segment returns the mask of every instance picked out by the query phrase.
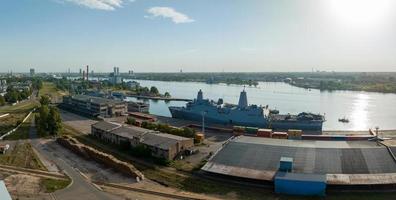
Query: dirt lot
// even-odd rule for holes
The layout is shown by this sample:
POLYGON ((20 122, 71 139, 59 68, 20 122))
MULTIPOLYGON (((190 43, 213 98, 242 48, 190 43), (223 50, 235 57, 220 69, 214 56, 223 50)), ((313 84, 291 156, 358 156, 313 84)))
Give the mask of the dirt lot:
POLYGON ((136 180, 130 177, 124 176, 124 175, 109 168, 103 165, 91 160, 87 160, 83 158, 64 148, 55 142, 56 141, 49 140, 42 144, 45 145, 44 150, 51 152, 57 157, 59 157, 70 165, 77 169, 88 177, 94 181, 109 182, 121 184, 131 184, 136 183, 136 180))
POLYGON ((89 134, 91 131, 91 125, 97 122, 97 121, 87 118, 81 116, 73 113, 62 110, 60 110, 63 123, 82 133, 87 134, 89 134))
POLYGON ((45 200, 53 200, 50 193, 46 193, 46 190, 42 183, 43 179, 38 177, 22 174, 13 174, 6 172, 0 172, 0 179, 4 181, 8 190, 11 195, 12 199, 27 200, 38 200, 36 199, 45 200))
POLYGON ((33 150, 30 144, 26 141, 18 141, 16 142, 8 141, 6 142, 1 142, 4 144, 8 144, 11 146, 10 147, 5 154, 0 154, 0 164, 8 165, 33 169, 47 170, 46 169, 39 159, 36 154, 33 150))

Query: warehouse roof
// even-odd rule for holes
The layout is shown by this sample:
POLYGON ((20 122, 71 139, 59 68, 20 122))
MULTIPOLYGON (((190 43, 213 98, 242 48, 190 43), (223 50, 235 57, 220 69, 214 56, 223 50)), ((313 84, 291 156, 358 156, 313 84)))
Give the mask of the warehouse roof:
POLYGON ((104 121, 100 121, 96 123, 91 126, 94 127, 94 128, 106 131, 111 131, 117 128, 120 128, 121 126, 120 124, 104 121))
POLYGON ((81 101, 86 101, 84 102, 90 101, 97 104, 114 104, 123 103, 122 101, 118 100, 111 99, 98 97, 85 95, 74 95, 76 96, 72 96, 72 98, 81 101))
POLYGON ((150 146, 154 146, 160 149, 162 149, 167 150, 167 149, 180 141, 185 140, 192 140, 189 138, 185 138, 168 134, 160 133, 152 133, 148 134, 145 134, 142 139, 141 141, 142 143, 150 146))
POLYGON ((141 143, 146 145, 153 146, 157 147, 157 148, 166 150, 180 141, 188 140, 192 140, 191 138, 187 138, 183 137, 159 132, 134 126, 123 126, 119 124, 111 122, 102 121, 92 125, 93 127, 110 132, 121 137, 128 138, 128 139, 139 138, 141 143))
POLYGON ((112 133, 122 137, 133 139, 131 138, 135 137, 141 137, 145 134, 151 131, 139 127, 129 126, 122 126, 122 127, 114 129, 115 130, 111 131, 112 133))
POLYGON ((252 137, 241 136, 232 140, 219 151, 202 169, 205 171, 235 176, 271 180, 271 176, 279 167, 279 162, 281 157, 290 157, 294 159, 293 168, 293 172, 298 173, 331 174, 363 174, 386 173, 396 173, 396 164, 385 147, 381 146, 377 146, 375 142, 361 142, 356 141, 352 142, 314 141, 297 141, 276 139, 252 137), (264 172, 268 176, 260 176, 264 172), (253 172, 255 176, 250 176, 253 172))

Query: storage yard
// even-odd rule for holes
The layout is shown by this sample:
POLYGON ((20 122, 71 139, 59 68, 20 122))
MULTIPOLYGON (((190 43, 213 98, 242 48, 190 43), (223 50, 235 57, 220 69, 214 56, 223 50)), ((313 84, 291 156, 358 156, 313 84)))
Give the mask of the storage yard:
POLYGON ((212 174, 219 174, 234 177, 250 179, 256 181, 272 181, 278 170, 281 157, 288 157, 293 158, 293 173, 314 174, 323 174, 327 175, 327 185, 355 185, 395 184, 396 162, 385 146, 379 145, 375 142, 365 141, 320 141, 286 140, 243 136, 239 136, 232 139, 209 160, 202 170, 212 174))

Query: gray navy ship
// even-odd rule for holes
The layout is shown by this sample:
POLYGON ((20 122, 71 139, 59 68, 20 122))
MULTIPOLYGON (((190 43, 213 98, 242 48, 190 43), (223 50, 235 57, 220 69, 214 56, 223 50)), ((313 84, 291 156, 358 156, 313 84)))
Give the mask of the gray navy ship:
POLYGON ((171 106, 169 109, 173 118, 186 119, 186 120, 201 121, 204 116, 205 123, 206 122, 214 124, 249 126, 263 128, 270 128, 276 130, 281 130, 296 129, 314 131, 321 131, 324 120, 324 116, 317 114, 308 113, 304 112, 297 115, 286 114, 282 115, 277 111, 268 109, 268 106, 264 107, 252 104, 253 105, 248 105, 247 94, 244 89, 240 94, 238 105, 224 103, 222 98, 215 102, 215 101, 203 98, 203 93, 200 89, 196 98, 191 102, 187 102, 186 106, 180 107, 171 106))

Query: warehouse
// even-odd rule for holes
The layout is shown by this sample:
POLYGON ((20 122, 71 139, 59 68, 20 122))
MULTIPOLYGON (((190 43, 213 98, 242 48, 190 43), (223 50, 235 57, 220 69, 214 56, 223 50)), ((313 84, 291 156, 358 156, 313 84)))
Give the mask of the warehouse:
POLYGON ((143 145, 151 150, 152 156, 160 158, 164 158, 170 160, 175 159, 177 155, 182 154, 186 150, 191 149, 194 145, 193 139, 158 132, 138 127, 132 126, 124 126, 111 122, 102 121, 92 125, 91 133, 96 137, 102 140, 116 144, 120 145, 123 144, 128 143, 131 147, 135 147, 139 145, 143 145))
POLYGON ((99 117, 97 116, 106 117, 110 117, 119 116, 127 112, 127 106, 126 102, 110 99, 98 97, 83 95, 76 95, 74 96, 67 96, 63 97, 63 102, 60 106, 61 108, 80 114, 92 117, 99 117))
POLYGON ((293 140, 286 140, 243 136, 239 136, 231 140, 220 150, 216 153, 202 169, 203 171, 211 173, 243 178, 266 181, 272 181, 279 167, 281 157, 288 157, 293 159, 293 173, 318 174, 325 174, 327 178, 327 184, 354 184, 389 183, 394 182, 396 175, 396 164, 386 147, 382 146, 378 146, 375 142, 365 141, 315 141, 293 140))

